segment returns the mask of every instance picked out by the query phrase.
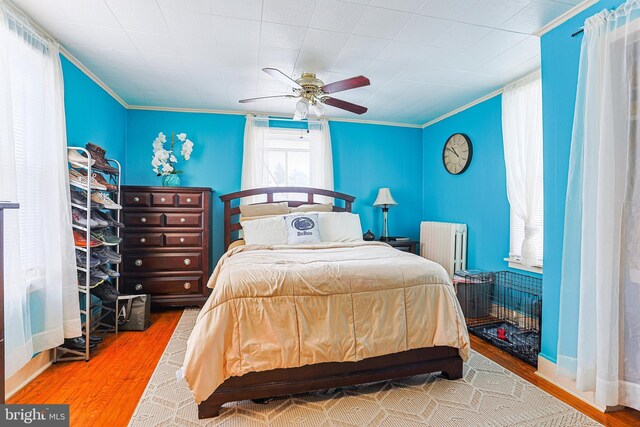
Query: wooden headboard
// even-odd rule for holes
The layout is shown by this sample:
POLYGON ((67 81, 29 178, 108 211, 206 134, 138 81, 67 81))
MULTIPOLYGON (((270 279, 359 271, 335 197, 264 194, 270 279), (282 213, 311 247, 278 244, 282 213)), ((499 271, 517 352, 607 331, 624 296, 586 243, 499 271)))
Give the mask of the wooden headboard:
POLYGON ((340 212, 351 212, 353 202, 356 197, 324 189, 304 187, 267 187, 240 191, 220 196, 220 198, 224 205, 224 229, 225 249, 226 251, 232 241, 232 237, 233 233, 237 233, 242 228, 239 220, 240 210, 240 199, 245 197, 266 195, 266 202, 255 204, 274 203, 274 194, 291 194, 300 195, 302 200, 287 200, 289 207, 295 207, 305 204, 315 204, 320 203, 315 201, 315 196, 322 196, 329 197, 334 199, 334 204, 333 211, 340 212), (337 201, 344 201, 344 206, 335 205, 337 201))

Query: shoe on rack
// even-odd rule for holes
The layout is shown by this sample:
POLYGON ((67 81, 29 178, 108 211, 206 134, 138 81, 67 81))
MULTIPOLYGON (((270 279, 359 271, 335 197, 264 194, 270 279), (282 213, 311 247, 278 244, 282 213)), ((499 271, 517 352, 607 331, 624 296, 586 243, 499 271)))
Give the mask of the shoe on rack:
POLYGON ((109 279, 110 276, 99 268, 92 268, 90 271, 90 275, 93 277, 99 278, 100 279, 105 280, 109 279))
POLYGON ((99 211, 95 211, 91 214, 93 219, 93 213, 95 213, 97 218, 98 217, 107 222, 109 226, 121 228, 124 228, 124 224, 121 223, 115 220, 108 212, 99 211))
POLYGON ((103 284, 91 289, 91 293, 102 300, 108 302, 115 302, 119 295, 113 291, 115 291, 115 287, 108 282, 101 283, 103 284))
MULTIPOLYGON (((75 245, 81 247, 85 247, 87 246, 86 235, 85 233, 78 230, 73 230, 73 234, 74 240, 75 245)), ((89 242, 89 247, 97 247, 102 245, 102 243, 94 238, 91 238, 89 242)))
POLYGON ((103 337, 100 336, 90 335, 89 340, 91 345, 92 344, 96 344, 96 345, 102 342, 103 341, 103 337))
POLYGON ((100 241, 103 245, 110 246, 114 246, 119 244, 122 240, 122 239, 112 234, 109 229, 105 229, 97 231, 91 233, 92 237, 100 241))
MULTIPOLYGON (((74 190, 70 190, 70 198, 72 203, 85 207, 87 203, 86 193, 87 192, 83 190, 79 191, 74 190)), ((94 207, 98 208, 102 206, 92 201, 91 203, 91 207, 94 207)))
MULTIPOLYGON (((75 338, 67 339, 65 338, 62 347, 73 350, 80 351, 86 351, 86 341, 84 337, 80 336, 75 338)), ((97 343, 92 343, 90 339, 89 345, 89 349, 92 350, 97 347, 97 343)))
POLYGON ((108 263, 116 264, 121 262, 122 259, 120 254, 107 247, 95 252, 95 254, 101 258, 105 258, 106 259, 108 263))
MULTIPOLYGON (((90 274, 89 279, 89 286, 93 287, 102 284, 105 280, 94 276, 90 274)), ((81 271, 80 270, 77 274, 78 280, 78 285, 81 286, 86 286, 86 273, 81 271)))
POLYGON ((92 167, 95 163, 95 160, 91 159, 91 160, 86 157, 74 149, 68 149, 68 162, 75 166, 79 167, 83 167, 85 168, 89 166, 89 163, 92 167))
POLYGON ((87 176, 88 170, 82 169, 78 170, 76 170, 76 172, 83 176, 85 180, 89 182, 91 189, 106 191, 107 187, 103 184, 98 181, 94 178, 93 173, 88 179, 87 176))
POLYGON ((95 161, 94 168, 105 172, 111 174, 117 174, 118 170, 110 165, 106 159, 106 151, 101 147, 90 142, 86 144, 86 149, 90 152, 91 156, 95 161))
POLYGON ((91 210, 91 220, 95 222, 97 224, 93 227, 106 227, 110 225, 108 221, 104 220, 99 214, 99 211, 95 210, 91 210))
POLYGON ((74 169, 69 169, 69 183, 72 185, 78 186, 84 188, 88 188, 88 182, 86 176, 83 175, 76 170, 74 169))
POLYGON ((117 186, 110 183, 105 179, 103 175, 97 172, 93 172, 92 174, 92 178, 101 185, 104 186, 107 191, 111 191, 112 192, 117 191, 117 186))
POLYGON ((120 273, 110 268, 106 265, 102 265, 96 269, 106 274, 109 278, 116 278, 120 276, 120 273))
MULTIPOLYGON (((80 209, 73 207, 72 210, 72 222, 78 226, 87 227, 87 217, 86 213, 80 209)), ((88 222, 88 226, 93 228, 94 227, 98 227, 99 223, 92 218, 89 218, 88 222)))
MULTIPOLYGON (((76 250, 76 263, 78 267, 86 268, 87 254, 82 251, 76 250)), ((101 264, 101 260, 93 253, 89 256, 89 267, 92 268, 96 267, 101 264)))
POLYGON ((107 209, 122 209, 122 206, 116 203, 112 200, 105 193, 99 192, 93 192, 91 195, 91 200, 102 205, 107 209))

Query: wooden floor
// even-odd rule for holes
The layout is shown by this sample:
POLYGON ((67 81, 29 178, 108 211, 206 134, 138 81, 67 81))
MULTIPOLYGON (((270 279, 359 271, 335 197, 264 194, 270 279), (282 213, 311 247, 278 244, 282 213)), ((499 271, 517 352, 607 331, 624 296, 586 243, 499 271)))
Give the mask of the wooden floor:
MULTIPOLYGON (((170 338, 181 315, 181 310, 153 313, 153 325, 146 332, 122 332, 116 337, 109 338, 91 361, 56 364, 38 377, 12 398, 8 403, 70 403, 71 426, 106 426, 115 427, 126 426, 170 338)), ((472 336, 472 348, 487 357, 594 419, 607 426, 640 426, 640 411, 626 410, 604 415, 566 392, 535 375, 534 368, 477 338, 472 336)))

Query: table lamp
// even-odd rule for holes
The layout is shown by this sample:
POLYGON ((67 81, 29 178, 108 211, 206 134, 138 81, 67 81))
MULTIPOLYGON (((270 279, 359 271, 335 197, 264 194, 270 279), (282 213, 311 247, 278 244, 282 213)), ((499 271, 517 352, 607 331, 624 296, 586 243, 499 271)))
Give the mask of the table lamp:
POLYGON ((397 202, 393 198, 390 192, 390 188, 380 188, 376 199, 373 205, 375 207, 381 207, 383 214, 383 230, 382 235, 380 239, 382 241, 389 241, 390 237, 388 231, 388 211, 389 207, 397 205, 397 202))

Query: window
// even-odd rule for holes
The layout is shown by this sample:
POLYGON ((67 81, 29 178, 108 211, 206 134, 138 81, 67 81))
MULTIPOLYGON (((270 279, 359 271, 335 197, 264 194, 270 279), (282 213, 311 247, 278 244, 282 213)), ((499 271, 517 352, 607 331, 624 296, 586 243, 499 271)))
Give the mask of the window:
MULTIPOLYGON (((266 187, 310 187, 333 190, 333 166, 329 125, 326 120, 304 122, 297 122, 301 125, 294 128, 288 127, 290 123, 252 115, 248 115, 245 128, 242 176, 242 189, 248 189, 266 187), (278 122, 286 123, 287 127, 277 126, 278 122)), ((274 198, 281 200, 300 198, 297 194, 276 194, 274 198)), ((258 203, 266 201, 257 197, 247 197, 242 203, 258 203)), ((317 197, 315 202, 327 202, 324 198, 317 197)))
POLYGON ((543 262, 544 216, 542 128, 542 100, 540 75, 534 75, 505 88, 502 97, 502 121, 508 198, 510 205, 510 243, 509 256, 505 260, 509 262, 510 267, 541 273, 543 262))

